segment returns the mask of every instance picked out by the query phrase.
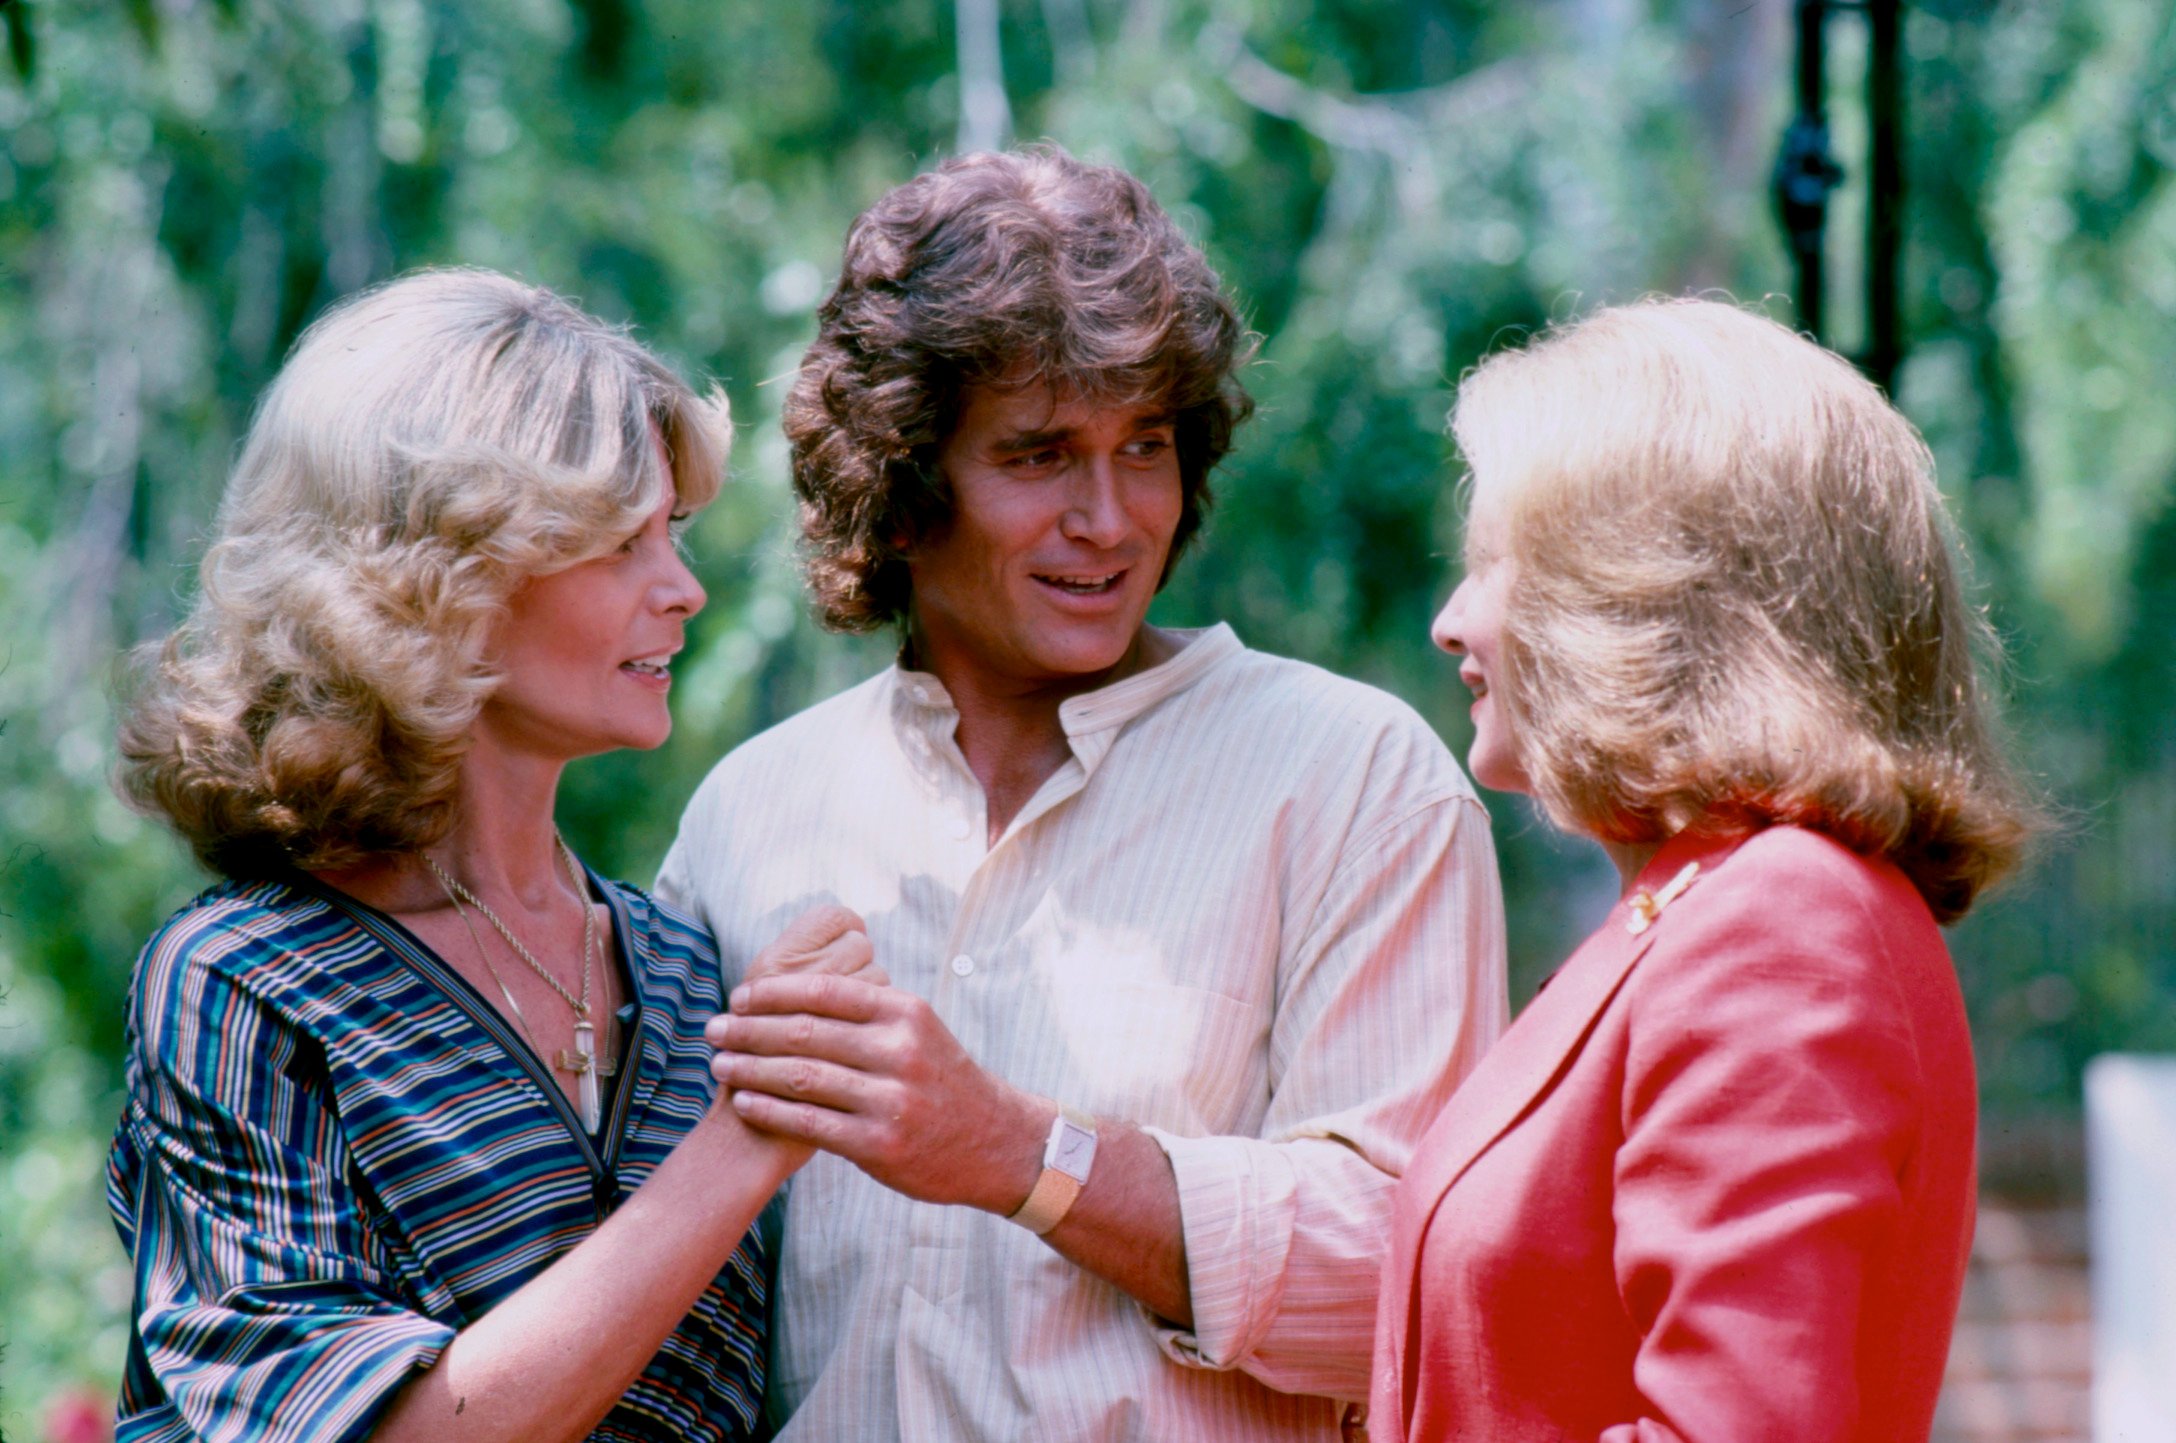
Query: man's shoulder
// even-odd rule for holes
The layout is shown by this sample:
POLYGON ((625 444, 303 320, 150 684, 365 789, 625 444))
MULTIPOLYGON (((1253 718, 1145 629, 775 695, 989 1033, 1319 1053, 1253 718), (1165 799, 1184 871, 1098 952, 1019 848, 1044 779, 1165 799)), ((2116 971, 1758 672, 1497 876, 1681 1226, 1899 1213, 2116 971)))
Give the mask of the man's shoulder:
POLYGON ((1385 690, 1306 661, 1248 647, 1237 649, 1207 680, 1228 689, 1235 701, 1273 706, 1293 701, 1332 707, 1352 715, 1380 719, 1387 724, 1427 727, 1416 711, 1397 696, 1385 690))
POLYGON ((1439 759, 1453 774, 1459 771, 1439 735, 1411 705, 1388 691, 1305 661, 1251 649, 1238 651, 1205 679, 1196 704, 1234 731, 1259 738, 1264 744, 1303 753, 1320 748, 1357 760, 1356 747, 1371 755, 1383 749, 1410 754, 1415 761, 1439 759))
POLYGON ((863 745, 872 728, 885 724, 885 701, 893 684, 894 672, 890 668, 789 716, 734 746, 715 764, 700 788, 705 792, 728 790, 788 774, 780 770, 783 765, 804 765, 811 758, 841 747, 863 745))

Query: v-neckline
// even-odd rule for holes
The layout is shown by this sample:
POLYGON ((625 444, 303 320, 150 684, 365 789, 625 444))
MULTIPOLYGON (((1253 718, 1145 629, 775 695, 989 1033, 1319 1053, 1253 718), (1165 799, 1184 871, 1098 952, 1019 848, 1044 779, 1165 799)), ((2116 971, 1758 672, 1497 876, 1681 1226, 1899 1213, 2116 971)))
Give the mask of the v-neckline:
POLYGON ((468 978, 394 916, 298 869, 278 880, 345 913, 373 937, 387 953, 456 1006, 497 1045, 538 1090, 567 1127, 593 1176, 601 1215, 615 1180, 622 1140, 634 1093, 646 1007, 629 942, 631 931, 621 897, 584 863, 583 874, 593 900, 603 900, 610 914, 615 953, 629 1002, 614 1014, 633 1010, 622 1027, 619 1066, 604 1113, 602 1136, 590 1134, 549 1067, 505 1014, 501 1013, 468 978))

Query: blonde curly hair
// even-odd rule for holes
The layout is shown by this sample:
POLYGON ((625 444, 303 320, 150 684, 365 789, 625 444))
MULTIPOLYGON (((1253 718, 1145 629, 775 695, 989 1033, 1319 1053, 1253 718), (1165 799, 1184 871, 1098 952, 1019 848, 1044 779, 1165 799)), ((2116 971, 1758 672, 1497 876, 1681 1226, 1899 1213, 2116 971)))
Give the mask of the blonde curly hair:
POLYGON ((169 821, 209 868, 239 876, 284 866, 321 870, 432 844, 453 824, 457 776, 473 720, 498 681, 485 657, 492 624, 519 583, 604 553, 638 528, 672 489, 683 512, 708 504, 720 488, 732 430, 723 393, 699 396, 633 339, 548 291, 477 269, 416 272, 341 302, 306 330, 260 403, 223 499, 192 612, 170 637, 137 650, 119 736, 119 789, 134 806, 169 821))
POLYGON ((1798 824, 1896 862, 1944 923, 1963 915, 1981 889, 2014 868, 2044 815, 2004 753, 1982 668, 1997 656, 1992 630, 1969 601, 1930 454, 1911 424, 1846 361, 1766 318, 1715 300, 1655 300, 1603 310, 1478 366, 1461 384, 1451 426, 1471 472, 1472 508, 1498 519, 1511 575, 1495 690, 1535 797, 1558 825, 1617 843, 1654 843, 1686 829, 1798 824))

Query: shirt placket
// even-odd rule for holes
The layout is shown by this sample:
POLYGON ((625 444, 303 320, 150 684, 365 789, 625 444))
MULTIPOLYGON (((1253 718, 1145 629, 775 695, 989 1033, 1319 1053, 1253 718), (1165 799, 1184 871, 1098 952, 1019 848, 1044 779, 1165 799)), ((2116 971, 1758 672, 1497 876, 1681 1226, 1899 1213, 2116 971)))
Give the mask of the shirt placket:
MULTIPOLYGON (((1012 990, 1004 970, 1020 958, 1018 930, 1033 913, 1032 893, 1054 826, 1108 749, 1111 736, 1071 737, 1074 754, 1026 804, 994 847, 988 845, 987 799, 955 741, 956 712, 932 704, 933 694, 919 680, 909 680, 907 694, 917 705, 899 717, 908 736, 906 749, 926 806, 924 870, 943 877, 955 901, 950 919, 934 918, 928 939, 940 947, 927 1001, 969 1055, 986 1065, 1006 1054, 1005 1039, 992 1034, 1011 1020, 1002 1002, 988 1001, 993 985, 1001 998, 1012 990)), ((986 1248, 988 1223, 969 1208, 916 1206, 908 1210, 901 1267, 896 1358, 922 1368, 948 1355, 947 1340, 957 1335, 968 1309, 987 1306, 974 1265, 978 1247, 986 1248)), ((920 1416, 933 1397, 925 1379, 893 1378, 893 1401, 902 1436, 942 1436, 944 1419, 920 1416)))
MULTIPOLYGON (((930 693, 911 682, 907 688, 917 706, 906 717, 907 749, 927 810, 923 818, 921 863, 955 899, 949 918, 933 917, 926 941, 939 952, 927 1001, 972 1056, 985 1043, 973 1018, 962 1008, 958 989, 971 978, 984 942, 975 929, 978 895, 986 886, 986 815, 983 795, 949 734, 957 713, 931 705, 930 693)), ((929 1304, 942 1305, 963 1286, 966 1209, 916 1206, 908 1210, 901 1286, 929 1304)))
MULTIPOLYGON (((929 1003, 969 1056, 985 1062, 1002 1052, 1001 1040, 990 1033, 1003 1019, 990 1007, 977 1005, 977 990, 988 986, 1013 951, 1014 933, 1022 912, 1020 890, 1033 875, 1039 821, 1081 788, 1082 774, 1077 761, 1068 763, 1029 803, 994 848, 987 845, 987 801, 955 741, 940 729, 950 715, 934 718, 924 714, 918 760, 926 761, 933 827, 948 855, 959 858, 957 904, 942 946, 929 1003)), ((908 1285, 929 1302, 957 1299, 967 1289, 969 1250, 977 1220, 966 1208, 914 1208, 909 1233, 908 1285)))

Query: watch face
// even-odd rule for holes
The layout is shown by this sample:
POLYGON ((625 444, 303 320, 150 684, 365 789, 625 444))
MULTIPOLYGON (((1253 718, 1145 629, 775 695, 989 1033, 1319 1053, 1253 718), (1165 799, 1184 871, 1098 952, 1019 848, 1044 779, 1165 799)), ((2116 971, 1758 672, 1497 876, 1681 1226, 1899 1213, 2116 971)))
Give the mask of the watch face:
POLYGON ((1095 1134, 1067 1124, 1060 1131, 1054 1142, 1047 1164, 1084 1182, 1094 1153, 1096 1139, 1095 1134))

